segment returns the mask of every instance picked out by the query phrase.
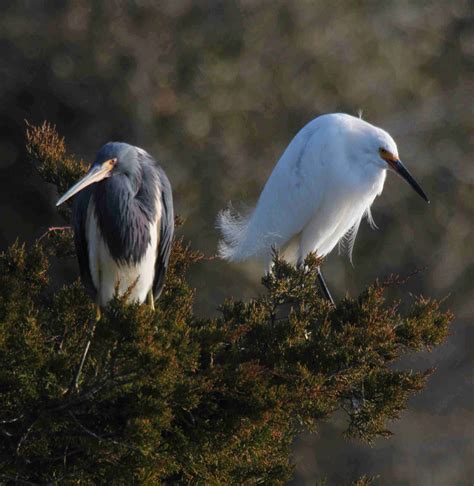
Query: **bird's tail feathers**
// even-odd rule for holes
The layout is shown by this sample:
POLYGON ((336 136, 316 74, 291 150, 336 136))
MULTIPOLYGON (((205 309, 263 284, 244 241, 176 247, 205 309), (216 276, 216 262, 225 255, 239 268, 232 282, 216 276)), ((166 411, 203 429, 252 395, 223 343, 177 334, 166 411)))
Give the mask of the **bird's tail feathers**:
POLYGON ((247 214, 242 214, 235 210, 231 204, 227 209, 221 211, 218 215, 216 225, 222 234, 222 238, 219 242, 218 247, 218 254, 220 258, 230 261, 241 261, 251 256, 255 253, 255 247, 247 245, 249 224, 252 216, 252 211, 247 211, 247 214))

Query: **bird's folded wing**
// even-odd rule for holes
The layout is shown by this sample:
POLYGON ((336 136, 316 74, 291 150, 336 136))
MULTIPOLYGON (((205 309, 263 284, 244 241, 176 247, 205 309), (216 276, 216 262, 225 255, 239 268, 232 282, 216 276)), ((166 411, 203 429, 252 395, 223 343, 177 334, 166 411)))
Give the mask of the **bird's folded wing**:
POLYGON ((161 215, 160 224, 158 230, 158 241, 157 256, 155 266, 155 273, 153 287, 153 293, 155 300, 158 299, 163 289, 167 269, 171 252, 174 232, 174 215, 172 193, 171 185, 166 175, 162 169, 158 167, 160 173, 161 209, 161 215))
POLYGON ((289 240, 302 231, 318 210, 326 194, 326 186, 327 166, 322 158, 316 156, 309 137, 304 137, 305 133, 300 133, 295 138, 282 156, 266 184, 255 209, 250 222, 252 229, 260 240, 266 238, 265 245, 272 244, 278 246, 286 244, 289 240))

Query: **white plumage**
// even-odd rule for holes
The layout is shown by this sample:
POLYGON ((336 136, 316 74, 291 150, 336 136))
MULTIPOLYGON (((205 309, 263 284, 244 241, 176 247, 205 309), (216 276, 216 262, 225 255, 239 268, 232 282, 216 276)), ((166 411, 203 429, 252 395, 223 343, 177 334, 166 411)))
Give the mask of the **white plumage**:
POLYGON ((219 244, 219 256, 227 260, 240 261, 254 256, 262 259, 269 268, 271 264, 272 248, 278 249, 285 259, 294 263, 301 263, 310 251, 322 257, 330 253, 339 242, 344 243, 350 256, 359 225, 365 214, 372 225, 370 208, 376 196, 382 193, 387 168, 394 169, 404 178, 427 200, 425 195, 398 159, 397 145, 388 133, 358 118, 343 114, 330 114, 318 117, 306 125, 293 139, 277 163, 260 196, 255 209, 245 216, 240 215, 230 208, 219 213, 217 225, 223 237, 219 244))

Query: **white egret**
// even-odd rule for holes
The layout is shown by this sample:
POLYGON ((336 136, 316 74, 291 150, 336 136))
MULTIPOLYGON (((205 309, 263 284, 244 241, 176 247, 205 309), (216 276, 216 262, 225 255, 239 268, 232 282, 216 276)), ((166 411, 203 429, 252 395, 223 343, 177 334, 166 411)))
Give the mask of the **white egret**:
MULTIPOLYGON (((292 140, 277 163, 264 188, 254 209, 247 215, 240 215, 230 208, 220 212, 217 223, 223 238, 219 244, 219 257, 231 261, 241 261, 253 257, 262 258, 268 270, 272 266, 272 248, 276 248, 286 260, 301 265, 308 253, 314 252, 322 258, 330 253, 338 243, 345 242, 350 257, 361 219, 365 216, 373 226, 370 208, 376 196, 382 192, 387 170, 392 170, 408 182, 419 195, 429 203, 427 196, 399 159, 396 143, 387 132, 360 119, 346 114, 328 114, 316 118, 306 125, 292 140)), ((318 277, 327 298, 333 301, 319 270, 318 277)))

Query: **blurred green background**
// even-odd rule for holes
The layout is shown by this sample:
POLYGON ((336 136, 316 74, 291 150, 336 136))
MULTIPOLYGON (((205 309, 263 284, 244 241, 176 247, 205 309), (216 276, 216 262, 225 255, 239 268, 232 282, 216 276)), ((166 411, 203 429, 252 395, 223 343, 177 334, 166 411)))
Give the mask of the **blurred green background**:
MULTIPOLYGON (((334 252, 325 263, 325 276, 336 297, 355 295, 378 277, 426 269, 391 295, 405 298, 411 292, 444 298, 457 317, 449 342, 433 352, 406 358, 400 366, 416 368, 437 367, 426 389, 410 402, 410 408, 392 428, 396 435, 390 440, 380 439, 371 447, 341 439, 342 422, 338 417, 321 427, 319 435, 303 435, 294 446, 295 485, 314 484, 315 478, 327 478, 328 484, 338 484, 366 473, 379 476, 378 485, 471 485, 474 479, 473 293, 474 263, 472 222, 474 217, 474 171, 472 167, 474 34, 473 3, 468 1, 218 1, 162 0, 110 1, 2 1, 0 7, 0 245, 2 249, 18 238, 31 242, 49 226, 62 223, 54 209, 55 190, 44 184, 28 163, 24 151, 25 118, 35 124, 49 119, 66 138, 70 151, 90 162, 101 145, 110 140, 121 140, 144 147, 162 163, 173 185, 176 211, 186 219, 179 233, 210 257, 216 252, 215 216, 228 202, 254 204, 279 155, 297 131, 317 114, 340 111, 356 114, 361 109, 366 120, 388 130, 397 141, 402 159, 432 199, 429 207, 402 181, 389 173, 383 195, 372 206, 378 232, 362 224, 354 251, 354 266, 334 252)), ((259 264, 232 265, 214 259, 198 264, 189 278, 197 290, 197 314, 213 314, 224 297, 248 298, 261 292, 259 264)), ((56 270, 58 283, 76 278, 78 272, 74 261, 56 270)))

